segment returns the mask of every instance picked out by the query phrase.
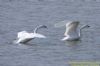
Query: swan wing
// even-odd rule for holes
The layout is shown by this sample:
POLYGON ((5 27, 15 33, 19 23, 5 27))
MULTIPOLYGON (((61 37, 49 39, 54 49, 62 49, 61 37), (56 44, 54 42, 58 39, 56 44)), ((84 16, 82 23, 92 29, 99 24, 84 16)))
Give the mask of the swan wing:
POLYGON ((20 31, 22 32, 18 32, 17 38, 26 37, 24 36, 28 35, 28 32, 26 31, 20 31))
POLYGON ((60 40, 62 41, 68 40, 68 37, 65 37, 60 40))
POLYGON ((35 32, 34 37, 41 38, 45 38, 47 37, 41 34, 36 33, 35 32))
POLYGON ((64 34, 66 36, 71 34, 75 32, 76 32, 79 22, 77 21, 73 22, 75 21, 71 22, 68 22, 66 25, 66 30, 64 34))

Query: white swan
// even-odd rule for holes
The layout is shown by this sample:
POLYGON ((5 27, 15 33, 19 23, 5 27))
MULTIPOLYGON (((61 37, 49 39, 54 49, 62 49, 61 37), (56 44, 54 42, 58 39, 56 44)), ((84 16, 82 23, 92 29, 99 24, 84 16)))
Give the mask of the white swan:
POLYGON ((48 27, 44 25, 40 25, 36 27, 33 33, 28 33, 30 32, 24 31, 18 32, 17 39, 19 39, 15 42, 18 43, 26 43, 35 38, 35 37, 40 38, 45 38, 47 37, 41 34, 37 33, 38 29, 42 28, 46 28, 48 27))
POLYGON ((64 34, 66 36, 62 39, 60 39, 64 41, 67 40, 69 41, 72 40, 70 41, 75 40, 79 40, 81 36, 81 30, 87 27, 91 27, 87 25, 82 26, 80 29, 78 29, 79 21, 71 21, 73 22, 68 22, 66 25, 66 30, 64 34))

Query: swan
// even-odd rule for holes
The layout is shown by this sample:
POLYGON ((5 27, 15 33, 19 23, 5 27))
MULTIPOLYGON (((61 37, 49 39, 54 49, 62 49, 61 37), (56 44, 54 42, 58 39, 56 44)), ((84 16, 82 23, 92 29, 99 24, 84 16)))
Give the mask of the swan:
POLYGON ((80 22, 78 21, 73 21, 66 23, 66 30, 64 34, 65 37, 62 39, 61 38, 62 41, 69 40, 67 41, 79 40, 81 36, 81 30, 85 28, 90 27, 89 25, 84 25, 79 29, 78 30, 78 26, 80 22))
POLYGON ((37 33, 38 29, 42 28, 46 28, 48 27, 44 25, 40 25, 35 28, 33 33, 28 33, 30 32, 24 31, 18 32, 17 36, 17 40, 16 43, 26 43, 35 38, 45 38, 47 37, 41 34, 37 33))

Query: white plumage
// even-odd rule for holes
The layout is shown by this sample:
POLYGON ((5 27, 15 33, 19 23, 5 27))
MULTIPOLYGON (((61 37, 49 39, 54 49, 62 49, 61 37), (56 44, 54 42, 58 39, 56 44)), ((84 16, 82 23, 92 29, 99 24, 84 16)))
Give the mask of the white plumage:
POLYGON ((68 22, 66 25, 66 30, 64 34, 65 37, 62 39, 63 41, 66 40, 72 40, 70 41, 75 40, 79 40, 81 36, 81 31, 83 28, 90 27, 87 25, 82 26, 79 30, 78 27, 78 26, 80 22, 78 21, 71 21, 73 22, 68 22))
POLYGON ((16 43, 26 43, 35 38, 45 38, 47 37, 41 34, 37 33, 37 30, 40 28, 46 28, 48 27, 44 25, 40 25, 36 27, 33 33, 28 33, 30 32, 24 31, 18 32, 17 39, 16 43))

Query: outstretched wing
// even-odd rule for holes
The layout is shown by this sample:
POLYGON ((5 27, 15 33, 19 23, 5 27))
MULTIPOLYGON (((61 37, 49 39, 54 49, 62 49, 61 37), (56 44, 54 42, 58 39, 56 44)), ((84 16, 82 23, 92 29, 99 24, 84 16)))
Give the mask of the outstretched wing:
POLYGON ((64 34, 66 36, 70 34, 75 32, 78 26, 79 22, 77 21, 72 21, 74 22, 70 22, 66 24, 66 30, 64 34))
POLYGON ((26 36, 28 32, 26 31, 20 31, 22 32, 18 32, 17 38, 20 38, 26 36))
POLYGON ((36 33, 35 32, 34 37, 41 38, 45 38, 47 37, 41 34, 36 33))

